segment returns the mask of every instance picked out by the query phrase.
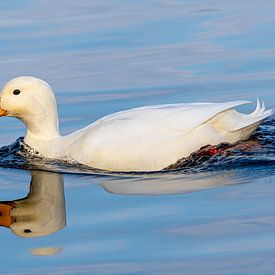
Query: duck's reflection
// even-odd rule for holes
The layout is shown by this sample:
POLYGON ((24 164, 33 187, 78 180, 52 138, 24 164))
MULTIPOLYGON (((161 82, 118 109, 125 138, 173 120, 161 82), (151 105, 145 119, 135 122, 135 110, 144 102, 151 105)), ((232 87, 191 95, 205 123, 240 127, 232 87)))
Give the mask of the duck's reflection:
MULTIPOLYGON (((49 235, 65 227, 66 221, 63 174, 38 171, 33 171, 29 194, 26 198, 10 201, 0 202, 0 225, 11 229, 14 234, 23 237, 36 237, 49 235)), ((125 195, 156 195, 179 194, 188 193, 207 189, 211 187, 237 183, 232 177, 232 173, 222 174, 208 174, 204 173, 203 175, 159 175, 155 177, 150 176, 125 177, 127 176, 106 177, 101 182, 101 186, 110 193, 125 195)))
POLYGON ((55 173, 51 173, 38 171, 34 171, 32 174, 32 179, 30 185, 30 190, 28 195, 26 198, 10 201, 0 202, 0 225, 11 229, 12 232, 17 235, 23 237, 36 237, 49 235, 65 227, 66 223, 65 201, 64 196, 64 188, 63 175, 55 173))

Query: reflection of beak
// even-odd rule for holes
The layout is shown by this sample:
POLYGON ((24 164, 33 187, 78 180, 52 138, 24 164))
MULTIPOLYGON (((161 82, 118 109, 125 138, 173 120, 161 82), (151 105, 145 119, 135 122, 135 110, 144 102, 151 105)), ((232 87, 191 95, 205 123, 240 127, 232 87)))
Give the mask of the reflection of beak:
POLYGON ((10 212, 14 207, 15 209, 16 204, 13 202, 7 202, 3 203, 0 203, 0 226, 9 227, 15 220, 12 216, 11 218, 10 212))
POLYGON ((0 108, 0 116, 6 116, 7 115, 7 111, 0 108))

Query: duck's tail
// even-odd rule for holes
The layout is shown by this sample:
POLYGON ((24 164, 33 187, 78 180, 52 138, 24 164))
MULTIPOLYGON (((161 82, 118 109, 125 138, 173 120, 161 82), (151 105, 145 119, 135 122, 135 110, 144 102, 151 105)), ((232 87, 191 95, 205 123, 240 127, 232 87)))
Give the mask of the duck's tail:
POLYGON ((263 120, 270 116, 274 114, 274 109, 272 109, 266 110, 266 108, 263 99, 260 103, 260 101, 257 97, 257 104, 255 109, 252 113, 248 114, 238 113, 240 119, 237 121, 235 126, 231 129, 230 128, 230 132, 233 132, 241 130, 246 128, 249 127, 253 128, 254 125, 256 129, 260 124, 261 124, 263 120))
POLYGON ((261 115, 265 115, 267 117, 273 114, 274 112, 274 110, 272 109, 266 110, 265 104, 263 100, 262 99, 261 104, 259 98, 257 98, 257 105, 255 110, 250 114, 248 114, 252 117, 256 117, 261 115))

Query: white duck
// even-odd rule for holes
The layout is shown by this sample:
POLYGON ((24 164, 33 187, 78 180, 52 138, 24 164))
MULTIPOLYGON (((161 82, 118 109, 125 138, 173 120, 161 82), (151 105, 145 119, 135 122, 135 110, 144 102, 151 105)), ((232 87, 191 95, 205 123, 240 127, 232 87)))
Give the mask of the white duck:
POLYGON ((204 145, 214 145, 224 142, 234 143, 238 141, 248 139, 261 122, 266 118, 273 114, 273 110, 266 110, 264 104, 258 103, 255 111, 250 114, 240 113, 231 108, 250 102, 244 101, 237 101, 221 103, 207 103, 173 104, 141 107, 119 112, 102 118, 86 127, 66 136, 61 136, 59 132, 57 108, 54 94, 50 86, 42 80, 34 77, 18 77, 9 81, 4 87, 1 93, 0 115, 16 117, 22 120, 28 129, 24 141, 30 146, 47 158, 60 159, 69 157, 78 162, 95 168, 112 171, 154 171, 163 169, 180 159, 189 155, 204 145))

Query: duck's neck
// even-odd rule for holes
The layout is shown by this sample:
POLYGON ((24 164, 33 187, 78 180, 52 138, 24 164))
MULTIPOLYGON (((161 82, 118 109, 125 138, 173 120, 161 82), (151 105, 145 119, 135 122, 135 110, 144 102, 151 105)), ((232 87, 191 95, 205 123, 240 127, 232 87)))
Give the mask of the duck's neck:
POLYGON ((25 124, 27 128, 27 132, 25 138, 25 142, 30 146, 35 149, 39 151, 41 151, 41 147, 45 147, 45 143, 54 141, 60 137, 58 121, 57 114, 53 113, 45 115, 43 115, 29 118, 27 117, 22 118, 22 120, 25 124))

